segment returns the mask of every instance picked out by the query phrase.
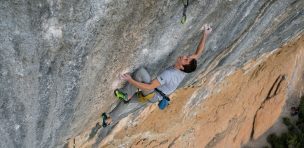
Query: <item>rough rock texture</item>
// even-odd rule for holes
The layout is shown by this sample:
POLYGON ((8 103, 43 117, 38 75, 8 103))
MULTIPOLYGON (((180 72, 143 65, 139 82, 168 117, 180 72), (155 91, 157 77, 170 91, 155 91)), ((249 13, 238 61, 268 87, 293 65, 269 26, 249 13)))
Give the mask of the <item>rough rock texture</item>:
MULTIPOLYGON (((138 115, 131 115, 123 119, 119 123, 113 130, 97 147, 187 147, 217 147, 221 148, 226 147, 245 147, 250 148, 263 147, 267 145, 264 133, 285 131, 282 125, 281 117, 290 115, 290 107, 296 105, 296 100, 302 94, 294 92, 304 92, 304 36, 296 42, 291 43, 287 46, 278 49, 274 52, 266 54, 259 58, 246 63, 244 67, 237 69, 220 82, 216 82, 217 74, 212 73, 204 77, 207 79, 194 85, 179 89, 175 94, 171 95, 172 103, 167 110, 161 111, 156 105, 152 105, 146 108, 138 115), (193 104, 194 99, 200 99, 200 93, 204 91, 209 91, 210 93, 204 97, 203 103, 193 104), (293 105, 287 102, 293 100, 293 105), (293 85, 297 87, 291 89, 293 85), (297 81, 293 81, 296 77, 297 81)), ((88 130, 78 136, 74 137, 76 146, 81 147, 90 147, 98 141, 98 137, 88 140, 88 134, 92 130, 88 130)))
MULTIPOLYGON (((200 34, 199 28, 205 23, 211 23, 214 31, 208 40, 206 50, 199 62, 198 70, 186 78, 182 85, 192 85, 198 83, 208 74, 218 72, 219 76, 214 78, 216 82, 220 82, 225 76, 252 59, 259 57, 264 53, 272 51, 288 41, 302 34, 304 30, 303 13, 304 1, 300 0, 255 0, 239 1, 241 0, 225 1, 221 0, 199 1, 195 0, 191 1, 187 12, 188 20, 185 25, 179 24, 183 7, 181 2, 174 0, 142 1, 116 0, 112 1, 90 0, 25 0, 2 0, 0 4, 0 99, 0 147, 56 147, 63 146, 68 138, 74 137, 86 129, 93 127, 101 112, 112 110, 118 103, 112 96, 113 89, 118 87, 117 75, 123 72, 132 71, 141 66, 146 66, 150 73, 154 76, 166 67, 172 64, 177 56, 193 52, 197 44, 200 34), (221 67, 230 66, 223 73, 221 67)), ((190 104, 200 104, 209 91, 199 91, 190 104)), ((95 145, 99 145, 112 128, 102 132, 95 145)), ((125 108, 117 106, 116 109, 118 113, 125 108)), ((118 117, 123 118, 127 113, 118 117)))

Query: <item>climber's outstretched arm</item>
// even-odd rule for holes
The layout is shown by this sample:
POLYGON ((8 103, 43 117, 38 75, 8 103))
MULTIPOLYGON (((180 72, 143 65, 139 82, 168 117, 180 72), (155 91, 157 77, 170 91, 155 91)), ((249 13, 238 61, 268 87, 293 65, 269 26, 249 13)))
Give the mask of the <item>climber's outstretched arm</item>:
POLYGON ((206 40, 209 34, 212 30, 213 29, 209 26, 211 25, 204 25, 201 30, 205 30, 203 32, 203 34, 200 41, 198 46, 194 54, 190 56, 196 59, 197 61, 198 59, 201 55, 204 49, 206 40))
POLYGON ((128 74, 124 74, 121 76, 125 81, 126 79, 129 83, 142 90, 148 91, 149 90, 153 90, 159 86, 160 86, 160 82, 156 79, 152 80, 152 82, 148 84, 146 83, 142 83, 135 80, 128 74))

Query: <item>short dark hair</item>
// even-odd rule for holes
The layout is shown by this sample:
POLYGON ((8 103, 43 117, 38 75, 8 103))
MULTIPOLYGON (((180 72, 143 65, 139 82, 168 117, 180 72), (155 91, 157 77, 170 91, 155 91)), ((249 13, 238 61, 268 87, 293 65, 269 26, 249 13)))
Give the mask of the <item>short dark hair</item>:
POLYGON ((190 64, 184 65, 183 66, 184 69, 182 71, 186 73, 190 73, 196 70, 197 66, 197 60, 196 59, 192 59, 189 63, 190 64))

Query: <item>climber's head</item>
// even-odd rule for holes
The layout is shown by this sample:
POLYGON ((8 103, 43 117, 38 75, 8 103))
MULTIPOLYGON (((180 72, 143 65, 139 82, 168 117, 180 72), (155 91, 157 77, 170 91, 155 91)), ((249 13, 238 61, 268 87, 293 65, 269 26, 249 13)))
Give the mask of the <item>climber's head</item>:
POLYGON ((197 66, 197 61, 194 57, 188 56, 181 56, 177 58, 175 65, 175 67, 179 69, 184 72, 189 73, 193 72, 193 70, 194 72, 197 66))

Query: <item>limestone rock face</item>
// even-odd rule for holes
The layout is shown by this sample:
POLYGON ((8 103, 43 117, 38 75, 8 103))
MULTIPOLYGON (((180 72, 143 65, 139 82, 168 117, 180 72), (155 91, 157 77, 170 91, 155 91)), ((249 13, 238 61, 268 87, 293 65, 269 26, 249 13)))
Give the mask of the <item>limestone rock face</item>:
MULTIPOLYGON (((88 147, 96 145, 96 147, 203 147, 243 147, 250 148, 263 147, 267 145, 265 138, 268 133, 284 131, 286 127, 282 124, 281 117, 290 116, 290 106, 295 106, 298 98, 303 95, 304 87, 304 79, 303 75, 304 71, 304 36, 295 42, 292 42, 285 46, 246 63, 243 67, 235 69, 235 71, 228 74, 222 80, 217 82, 217 77, 231 67, 221 67, 224 69, 204 76, 204 79, 188 87, 180 88, 170 96, 172 101, 167 110, 159 110, 156 105, 150 105, 138 114, 133 114, 128 116, 122 120, 113 128, 112 132, 99 143, 100 137, 93 138, 88 140, 87 135, 92 131, 88 130, 75 137, 76 145, 80 147, 88 147), (201 92, 208 92, 203 97, 201 92)), ((101 129, 98 134, 103 133, 104 129, 101 129)))
MULTIPOLYGON (((190 1, 187 11, 187 21, 183 26, 180 22, 184 5, 180 1, 172 0, 143 1, 119 0, 110 1, 106 0, 29 0, 25 1, 17 0, 2 0, 0 6, 0 100, 0 147, 62 147, 68 139, 74 137, 93 126, 99 118, 101 112, 108 112, 115 108, 120 120, 136 110, 123 111, 130 108, 117 107, 118 103, 112 95, 114 89, 119 86, 118 75, 125 72, 131 72, 141 66, 145 66, 153 77, 172 64, 178 56, 194 52, 201 34, 200 28, 205 23, 210 23, 214 29, 208 39, 206 48, 199 62, 198 69, 192 74, 188 75, 181 86, 198 84, 210 73, 219 75, 213 79, 217 82, 221 82, 224 77, 254 58, 258 58, 265 53, 269 53, 287 42, 303 34, 304 28, 304 1, 300 0, 247 1, 235 0, 228 1, 216 0, 196 0, 190 1), (223 70, 228 65, 229 69, 223 70)), ((188 103, 200 104, 208 92, 203 90, 196 93, 195 97, 188 103)), ((93 146, 98 146, 113 128, 101 130, 99 138, 93 146)), ((263 119, 263 108, 257 112, 258 119, 254 124, 258 127, 256 131, 265 131, 258 120, 263 119)), ((189 138, 194 137, 192 130, 188 131, 189 138)), ((190 108, 185 107, 185 112, 189 112, 190 108)), ((252 137, 259 136, 255 131, 252 137)), ((274 103, 269 100, 265 105, 274 103)), ((234 120, 229 123, 235 124, 234 120)))

